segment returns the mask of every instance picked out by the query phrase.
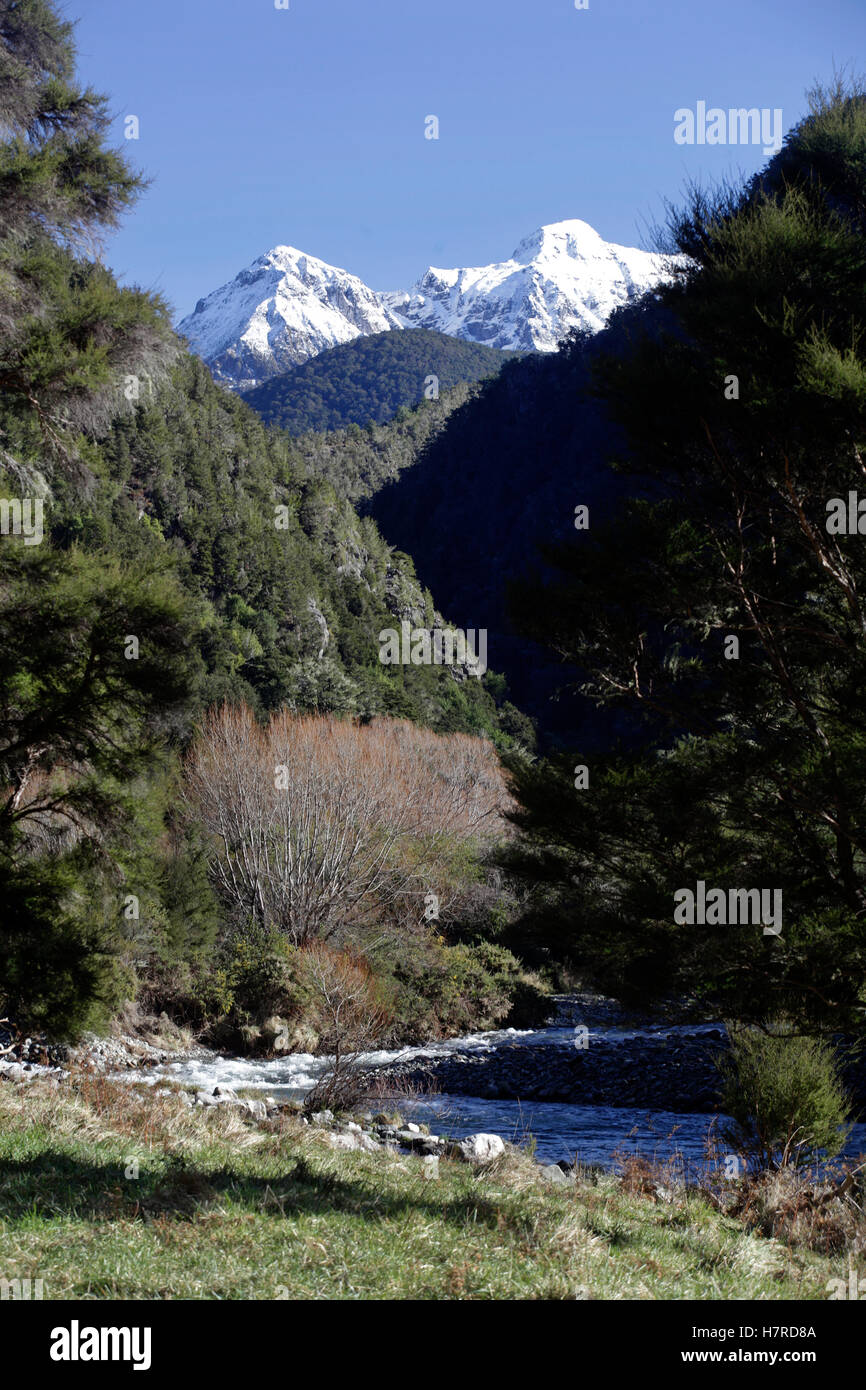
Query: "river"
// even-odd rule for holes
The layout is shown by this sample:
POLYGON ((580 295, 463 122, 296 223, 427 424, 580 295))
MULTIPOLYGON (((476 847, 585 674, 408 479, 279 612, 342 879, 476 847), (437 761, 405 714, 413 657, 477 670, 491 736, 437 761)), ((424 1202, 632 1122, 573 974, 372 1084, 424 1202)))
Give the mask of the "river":
MULTIPOLYGON (((671 1165, 672 1175, 693 1176, 708 1164, 708 1140, 717 1139, 722 1153, 726 1151, 703 1072, 713 1075, 711 1044, 722 1049, 725 1035, 719 1025, 668 1027, 644 1021, 633 1027, 606 1001, 590 1008, 583 996, 559 999, 556 1020, 547 1027, 526 1031, 507 1029, 472 1034, 427 1045, 365 1054, 360 1060, 364 1067, 388 1075, 406 1071, 415 1078, 432 1075, 434 1094, 397 1097, 395 1104, 406 1119, 429 1124, 431 1131, 459 1138, 478 1131, 493 1132, 516 1144, 534 1143, 537 1157, 549 1163, 565 1160, 610 1167, 619 1154, 638 1152, 671 1165), (567 1098, 576 1085, 593 1097, 567 1098)), ((210 1056, 186 1059, 157 1068, 150 1074, 211 1090, 215 1085, 255 1089, 276 1098, 301 1099, 327 1068, 329 1060, 302 1053, 271 1059, 210 1056)), ((846 1143, 843 1157, 853 1159, 866 1154, 866 1124, 856 1124, 846 1143)))

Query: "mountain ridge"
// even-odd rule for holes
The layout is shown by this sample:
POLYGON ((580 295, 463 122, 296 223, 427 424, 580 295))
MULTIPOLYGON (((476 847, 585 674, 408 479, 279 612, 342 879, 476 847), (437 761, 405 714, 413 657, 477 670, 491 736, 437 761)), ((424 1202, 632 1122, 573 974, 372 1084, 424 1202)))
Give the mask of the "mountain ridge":
POLYGON ((252 389, 266 379, 317 354, 322 348, 348 341, 362 333, 372 333, 403 326, 359 278, 295 248, 280 245, 263 254, 230 281, 199 300, 193 313, 179 323, 178 332, 188 338, 192 350, 209 365, 215 378, 237 389, 252 389))
POLYGON ((411 328, 425 328, 493 348, 512 351, 555 352, 561 339, 573 330, 599 332, 615 309, 635 300, 671 275, 672 265, 666 256, 606 242, 587 222, 571 219, 541 226, 520 241, 509 259, 484 266, 443 269, 430 266, 409 290, 374 291, 355 275, 290 246, 278 246, 259 257, 230 281, 199 300, 193 312, 181 320, 177 328, 222 384, 246 392, 330 347, 376 333, 411 328))
POLYGON ((667 268, 664 256, 607 242, 586 222, 573 219, 542 226, 520 241, 509 259, 484 266, 445 270, 430 267, 410 291, 381 296, 386 307, 412 325, 436 329, 502 349, 554 352, 562 338, 572 329, 599 332, 615 308, 632 301, 663 278, 667 268))

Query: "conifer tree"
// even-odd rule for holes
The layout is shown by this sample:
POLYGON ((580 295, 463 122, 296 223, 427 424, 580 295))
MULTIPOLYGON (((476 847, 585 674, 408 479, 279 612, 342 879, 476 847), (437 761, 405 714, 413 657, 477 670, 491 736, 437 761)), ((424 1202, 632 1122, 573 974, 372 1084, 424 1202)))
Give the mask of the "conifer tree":
MULTIPOLYGON (((121 289, 98 259, 99 238, 135 200, 142 180, 107 143, 109 119, 105 98, 75 83, 72 29, 46 0, 0 0, 0 490, 5 510, 0 549, 0 888, 0 1011, 18 1025, 72 1033, 112 1008, 131 983, 123 970, 121 907, 127 867, 139 853, 153 776, 195 690, 202 663, 196 652, 203 615, 183 592, 168 554, 140 553, 132 565, 121 562, 110 525, 89 551, 53 541, 74 538, 95 491, 91 465, 101 462, 91 436, 131 403, 124 376, 158 375, 176 351, 163 303, 139 290, 121 289), (24 536, 5 523, 25 507, 40 523, 24 536)), ((151 862, 158 831, 151 828, 151 862)))
POLYGON ((166 308, 160 299, 136 289, 120 289, 96 256, 102 234, 114 226, 142 189, 142 179, 107 143, 110 121, 105 97, 75 83, 73 29, 47 0, 0 0, 0 349, 0 387, 5 399, 7 432, 14 417, 24 437, 12 442, 48 445, 55 459, 81 463, 74 446, 77 432, 106 423, 132 392, 124 393, 124 378, 155 376, 174 352, 166 308))
POLYGON ((648 991, 677 993, 756 1016, 784 1008, 830 1026, 863 1022, 866 1005, 866 514, 860 530, 856 497, 866 500, 866 91, 843 84, 813 94, 811 111, 763 172, 742 190, 693 191, 685 211, 672 214, 670 248, 686 257, 673 285, 631 319, 631 349, 601 361, 596 386, 627 433, 628 447, 616 464, 630 479, 631 498, 608 525, 591 528, 552 556, 559 577, 516 600, 520 625, 585 672, 585 693, 641 723, 643 747, 593 764, 587 791, 570 787, 567 768, 517 770, 530 846, 527 864, 568 910, 572 954, 612 986, 616 976, 648 991), (726 890, 763 885, 783 890, 784 926, 780 936, 747 926, 676 926, 672 895, 700 880, 726 890), (572 811, 555 825, 552 812, 567 790, 572 811), (543 795, 544 778, 561 788, 557 797, 543 795))

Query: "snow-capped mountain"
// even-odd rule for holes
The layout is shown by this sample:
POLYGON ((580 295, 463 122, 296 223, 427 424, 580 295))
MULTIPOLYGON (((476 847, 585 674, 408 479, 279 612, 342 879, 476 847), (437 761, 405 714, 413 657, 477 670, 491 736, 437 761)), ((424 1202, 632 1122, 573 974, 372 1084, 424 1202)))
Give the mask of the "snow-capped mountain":
POLYGON ((259 258, 229 282, 199 301, 193 312, 178 325, 179 332, 186 336, 193 351, 207 362, 215 378, 239 390, 254 386, 327 348, 362 335, 405 326, 359 278, 289 246, 278 246, 259 258))
POLYGON ((518 245, 510 259, 482 267, 449 269, 429 268, 410 290, 377 293, 349 273, 288 246, 275 247, 230 282, 201 300, 179 327, 194 351, 208 363, 216 378, 239 390, 252 387, 325 349, 358 336, 407 327, 430 328, 492 347, 549 352, 573 326, 598 332, 613 310, 666 278, 667 261, 660 255, 607 243, 585 221, 568 220, 541 227, 518 245))
POLYGON ((659 282, 665 276, 665 257, 605 242, 587 222, 569 220, 543 226, 519 243, 509 260, 481 267, 443 270, 431 267, 407 293, 382 294, 382 302, 408 325, 434 329, 493 347, 533 351, 554 351, 564 334, 574 326, 595 332, 601 329, 613 310, 659 282))

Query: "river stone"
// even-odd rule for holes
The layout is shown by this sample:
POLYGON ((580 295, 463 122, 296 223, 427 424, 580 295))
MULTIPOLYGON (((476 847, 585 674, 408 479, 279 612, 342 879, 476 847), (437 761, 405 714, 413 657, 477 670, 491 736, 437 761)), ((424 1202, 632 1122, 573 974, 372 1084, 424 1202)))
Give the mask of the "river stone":
POLYGON ((202 1090, 198 1090, 195 1095, 195 1103, 206 1106, 218 1106, 220 1102, 219 1098, 202 1090))
POLYGON ((429 1137, 406 1129, 396 1132, 396 1139, 403 1145, 410 1148, 417 1148, 425 1144, 429 1137))
POLYGON ((539 1177, 543 1182, 554 1185, 568 1185, 574 1181, 574 1176, 567 1173, 557 1164, 541 1167, 539 1173, 539 1177))
POLYGON ((347 1134, 330 1131, 321 1131, 322 1135, 330 1147, 336 1150, 349 1150, 354 1151, 360 1147, 358 1135, 352 1134, 347 1134))
POLYGON ((457 1151, 465 1161, 479 1165, 486 1164, 503 1154, 505 1148, 504 1143, 500 1136, 494 1134, 480 1133, 468 1136, 457 1144, 457 1151))
POLYGON ((359 1150, 366 1152, 380 1152, 380 1147, 372 1137, 362 1132, 344 1133, 324 1130, 320 1132, 330 1147, 336 1150, 354 1151, 359 1150))

